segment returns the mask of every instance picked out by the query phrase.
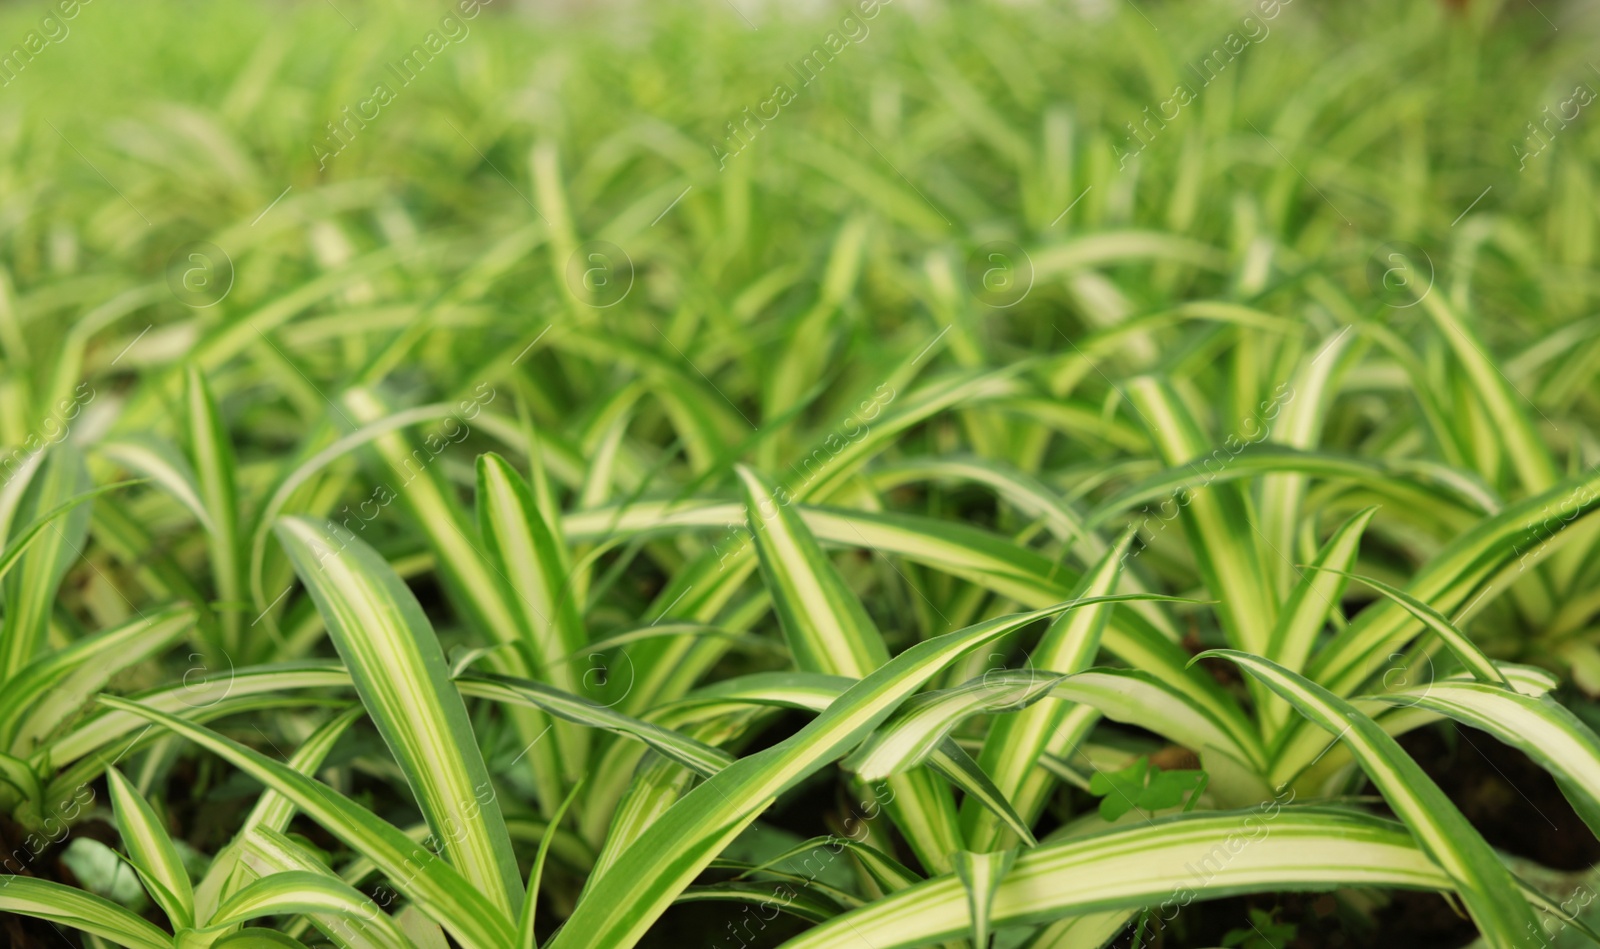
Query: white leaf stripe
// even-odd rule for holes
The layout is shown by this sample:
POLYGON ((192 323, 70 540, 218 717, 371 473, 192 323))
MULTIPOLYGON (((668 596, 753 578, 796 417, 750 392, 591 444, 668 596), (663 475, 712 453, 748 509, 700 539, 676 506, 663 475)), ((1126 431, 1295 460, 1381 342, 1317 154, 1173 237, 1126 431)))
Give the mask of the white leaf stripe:
POLYGON ((1488 945, 1500 949, 1520 946, 1528 925, 1538 925, 1531 908, 1488 844, 1416 762, 1370 718, 1327 690, 1260 657, 1233 650, 1212 650, 1197 657, 1221 656, 1232 661, 1291 703, 1313 722, 1344 742, 1392 809, 1405 822, 1429 856, 1448 874, 1488 945))
POLYGON ((791 507, 787 498, 753 470, 740 465, 737 470, 742 479, 748 516, 763 575, 799 670, 860 678, 883 664, 889 657, 881 637, 858 600, 791 507))
MULTIPOLYGON (((1036 763, 1061 733, 1071 708, 1059 702, 1047 702, 996 718, 979 755, 980 765, 992 776, 998 792, 1012 803, 1023 822, 1031 822, 1042 812, 1055 781, 1051 774, 1036 763)), ((1074 673, 1093 663, 1099 650, 1102 634, 1113 608, 1108 604, 1068 612, 1054 619, 1029 659, 1029 667, 1047 673, 1074 673)), ((1130 534, 1105 551, 1080 582, 1074 596, 1096 596, 1115 592, 1121 572, 1121 558, 1132 538, 1130 534)), ((967 846, 981 852, 1000 846, 1003 837, 990 809, 981 810, 964 803, 962 818, 967 846)))
POLYGON ((185 459, 169 446, 149 440, 129 439, 104 443, 98 449, 100 454, 132 471, 144 476, 167 492, 188 510, 208 533, 215 533, 215 527, 202 496, 195 474, 185 459))
POLYGON ((688 793, 637 839, 611 868, 592 879, 585 895, 549 949, 625 949, 634 945, 658 916, 731 839, 780 793, 844 753, 947 664, 966 651, 1062 610, 1094 602, 1087 600, 1042 611, 1003 617, 914 645, 850 688, 821 715, 785 741, 738 760, 688 793))
POLYGON ((116 904, 80 889, 55 882, 17 875, 7 875, 5 887, 0 887, 0 912, 13 913, 46 920, 99 936, 129 949, 172 949, 172 937, 148 922, 116 904))
MULTIPOLYGON (((1570 479, 1540 495, 1516 502, 1456 537, 1417 571, 1405 588, 1408 594, 1440 611, 1454 610, 1466 604, 1482 584, 1518 557, 1518 551, 1558 542, 1572 524, 1600 508, 1600 471, 1570 479), (1544 533, 1545 510, 1579 498, 1577 506, 1562 509, 1571 520, 1558 520, 1555 537, 1544 533)), ((1416 618, 1398 603, 1387 600, 1369 605, 1326 645, 1307 666, 1306 675, 1337 695, 1353 695, 1370 675, 1376 659, 1410 636, 1416 618)), ((1307 724, 1292 719, 1279 739, 1279 747, 1304 746, 1307 724)), ((1289 764, 1303 764, 1311 759, 1295 757, 1289 764)))
MULTIPOLYGON (((995 891, 990 920, 995 927, 1046 923, 1066 916, 1116 909, 1148 908, 1169 919, 1190 901, 1244 893, 1334 889, 1343 886, 1405 887, 1437 890, 1450 888, 1450 881, 1397 824, 1355 812, 1316 808, 1284 807, 1276 812, 1254 809, 1198 815, 1186 814, 1051 843, 1021 853, 995 891)), ((951 873, 911 887, 844 914, 785 943, 782 949, 907 949, 967 935, 972 921, 961 882, 951 873)))
POLYGON ((171 839, 152 809, 135 788, 113 767, 106 772, 116 823, 129 859, 152 897, 176 929, 195 925, 194 896, 191 882, 171 839))
MULTIPOLYGON (((793 506, 818 541, 848 547, 865 547, 937 569, 972 582, 1027 606, 1038 608, 1071 597, 1071 572, 1032 550, 973 527, 922 516, 800 506, 793 506)), ((1188 692, 1224 723, 1236 742, 1249 742, 1256 730, 1235 701, 1207 676, 1192 676, 1186 667, 1190 655, 1131 610, 1114 611, 1103 634, 1103 647, 1132 666, 1149 672, 1168 684, 1188 692)), ((718 528, 743 516, 740 505, 688 501, 675 503, 651 502, 570 514, 564 521, 566 534, 573 542, 678 531, 688 527, 718 528)), ((714 557, 705 568, 717 577, 714 557)), ((737 573, 731 568, 723 576, 737 573)))
MULTIPOLYGON (((784 884, 789 888, 782 892, 782 900, 775 899, 774 880, 750 881, 737 880, 727 882, 689 887, 675 899, 677 903, 733 901, 747 903, 764 908, 775 908, 780 911, 811 922, 820 922, 837 915, 842 909, 838 902, 821 892, 822 887, 802 876, 793 878, 784 884)), ((783 880, 783 875, 768 874, 776 879, 783 880)))
POLYGON ((972 921, 972 944, 979 949, 988 949, 991 928, 991 913, 994 896, 1005 875, 1014 863, 1017 853, 1014 848, 1002 851, 988 852, 961 851, 957 854, 954 862, 957 876, 966 891, 969 915, 972 921))
POLYGON ((1373 700, 1430 710, 1481 730, 1526 753, 1557 778, 1573 802, 1575 809, 1596 835, 1600 835, 1600 738, 1570 711, 1547 696, 1533 697, 1483 683, 1445 680, 1420 689, 1389 695, 1372 696, 1373 700))
MULTIPOLYGON (((295 911, 305 913, 309 921, 342 949, 414 949, 387 914, 378 909, 374 901, 364 897, 346 881, 339 878, 298 845, 277 831, 264 827, 257 827, 245 833, 239 841, 242 847, 240 863, 262 878, 293 872, 305 873, 321 883, 323 906, 312 905, 295 911)), ((262 915, 254 906, 260 901, 243 898, 240 894, 231 894, 227 905, 207 925, 214 927, 262 915)))
POLYGON ((1436 610, 1407 593, 1375 579, 1326 567, 1317 567, 1321 571, 1338 574, 1364 583, 1396 602, 1421 621, 1428 628, 1438 634, 1448 648, 1469 672, 1480 681, 1495 683, 1509 687, 1509 682, 1495 664, 1465 635, 1436 610))
MULTIPOLYGON (((571 659, 585 649, 587 639, 568 578, 561 570, 562 562, 555 539, 535 504, 530 488, 503 458, 491 453, 480 456, 477 465, 478 527, 487 551, 507 585, 506 603, 522 624, 522 638, 532 663, 533 676, 567 692, 577 692, 580 683, 571 659)), ((588 754, 588 733, 561 721, 552 737, 559 765, 570 782, 583 773, 588 754)))
POLYGON ((450 859, 504 915, 512 915, 520 908, 522 883, 495 793, 460 695, 451 684, 440 645, 414 596, 377 553, 359 539, 341 539, 309 519, 281 519, 277 531, 303 583, 312 595, 367 710, 403 770, 428 823, 450 859))
POLYGON ((235 767, 290 799, 309 817, 364 857, 390 878, 397 891, 411 899, 449 931, 465 949, 500 949, 511 941, 513 930, 509 919, 447 862, 434 858, 397 829, 329 787, 203 727, 144 705, 108 695, 98 700, 109 707, 137 715, 174 732, 227 760, 235 767))

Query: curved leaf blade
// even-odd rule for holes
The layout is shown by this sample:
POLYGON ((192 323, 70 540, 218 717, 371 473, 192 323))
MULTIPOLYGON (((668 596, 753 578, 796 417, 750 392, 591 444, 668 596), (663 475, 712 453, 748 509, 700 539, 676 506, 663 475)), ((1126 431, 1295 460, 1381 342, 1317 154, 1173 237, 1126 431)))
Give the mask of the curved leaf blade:
POLYGON ((129 859, 151 896, 162 909, 175 928, 187 928, 195 925, 194 894, 191 881, 171 838, 154 811, 138 791, 114 768, 108 768, 106 774, 116 823, 129 859))
POLYGON ((1537 918, 1510 874, 1479 833, 1409 755, 1383 729, 1349 703, 1320 686, 1265 659, 1235 650, 1211 650, 1195 658, 1220 657, 1229 659, 1292 704, 1311 721, 1345 743, 1384 798, 1416 836, 1424 851, 1447 873, 1488 945, 1505 949, 1520 945, 1530 925, 1537 926, 1537 918))
POLYGON ((444 926, 467 949, 498 949, 510 943, 514 932, 510 921, 451 865, 415 844, 407 835, 327 786, 201 726, 150 707, 111 696, 102 696, 99 701, 113 709, 139 716, 193 741, 294 802, 306 815, 370 861, 403 893, 444 926))
POLYGON ((498 801, 460 693, 452 686, 440 645, 418 601, 383 558, 358 538, 341 539, 319 524, 303 519, 287 518, 279 522, 278 533, 299 576, 311 594, 365 706, 402 769, 435 836, 453 864, 506 916, 512 916, 521 905, 521 881, 498 801))

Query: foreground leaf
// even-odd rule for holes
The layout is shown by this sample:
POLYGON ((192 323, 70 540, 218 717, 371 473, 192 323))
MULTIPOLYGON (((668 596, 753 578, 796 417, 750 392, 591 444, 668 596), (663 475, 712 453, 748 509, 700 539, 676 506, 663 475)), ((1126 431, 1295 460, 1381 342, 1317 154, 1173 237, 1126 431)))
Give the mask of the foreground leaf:
POLYGON ((1344 741, 1386 801, 1414 833, 1425 852, 1447 873, 1489 946, 1506 949, 1521 945, 1529 926, 1537 926, 1537 918, 1511 876, 1483 838, 1416 762, 1379 726, 1346 701, 1310 681, 1260 657, 1232 650, 1211 650, 1196 658, 1221 657, 1231 660, 1289 702, 1314 723, 1344 741))
POLYGON ((848 751, 925 683, 963 653, 1060 611, 1118 598, 1091 598, 1036 612, 1003 617, 917 644, 850 688, 821 715, 784 742, 738 760, 687 794, 637 839, 614 865, 592 880, 585 895, 551 946, 555 949, 625 949, 632 946, 694 877, 780 793, 848 751))
POLYGON ((102 937, 128 949, 171 949, 171 937, 146 921, 114 903, 79 889, 50 881, 8 874, 0 879, 0 912, 14 913, 48 921, 102 937))
POLYGON ((110 696, 102 696, 100 701, 108 707, 145 718, 187 738, 294 802, 302 811, 358 853, 370 859, 389 878, 397 890, 420 905, 423 910, 445 927, 465 949, 499 949, 510 942, 514 933, 510 921, 448 863, 415 844, 405 834, 327 786, 205 728, 147 706, 110 696))
POLYGON ((163 910, 174 927, 185 928, 195 925, 194 895, 190 878, 168 833, 153 810, 136 789, 113 767, 106 771, 115 818, 128 858, 153 899, 163 910))
POLYGON ((441 647, 415 597, 380 555, 358 538, 340 536, 309 520, 288 518, 279 522, 278 532, 301 579, 313 597, 367 710, 401 767, 436 838, 453 864, 504 914, 513 915, 522 902, 521 881, 498 802, 461 696, 451 684, 441 647))
MULTIPOLYGON (((1194 901, 1245 893, 1330 890, 1343 886, 1398 887, 1443 890, 1452 884, 1399 824, 1352 811, 1264 804, 1247 810, 1178 815, 1055 842, 1022 852, 995 890, 990 913, 991 926, 1037 925, 1070 916, 1119 909, 1149 909, 1162 927, 1194 901)), ((884 897, 820 925, 784 944, 783 949, 906 949, 964 937, 971 933, 972 917, 960 879, 948 873, 884 897)))

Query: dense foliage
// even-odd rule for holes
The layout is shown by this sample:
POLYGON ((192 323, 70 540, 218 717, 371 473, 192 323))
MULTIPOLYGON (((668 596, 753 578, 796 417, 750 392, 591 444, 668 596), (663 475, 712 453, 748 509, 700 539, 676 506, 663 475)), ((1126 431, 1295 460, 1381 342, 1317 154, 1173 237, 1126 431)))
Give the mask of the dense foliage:
POLYGON ((870 0, 793 13, 748 2, 526 10, 507 0, 211 4, 61 1, 0 18, 0 577, 0 925, 11 945, 444 947, 1103 946, 1569 945, 1586 941, 1600 820, 1600 534, 1600 317, 1596 317, 1595 16, 1580 5, 1296 2, 959 5, 870 0), (1439 743, 1477 749, 1502 797, 1487 809, 1439 743), (1502 828, 1518 798, 1551 827, 1502 828))

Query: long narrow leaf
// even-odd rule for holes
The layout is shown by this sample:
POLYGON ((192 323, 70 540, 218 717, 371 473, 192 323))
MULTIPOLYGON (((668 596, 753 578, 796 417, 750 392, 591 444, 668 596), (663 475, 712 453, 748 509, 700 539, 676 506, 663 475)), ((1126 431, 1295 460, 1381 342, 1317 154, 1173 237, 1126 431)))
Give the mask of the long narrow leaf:
POLYGON ((1449 876, 1489 946, 1508 948, 1521 945, 1529 926, 1537 926, 1536 917, 1506 868, 1474 827, 1406 752, 1369 717, 1321 686, 1264 659, 1234 650, 1212 650, 1197 657, 1219 656, 1231 660, 1287 700, 1314 723, 1345 743, 1388 803, 1416 836, 1422 848, 1449 876))
POLYGON ((441 648, 416 598, 377 553, 358 538, 342 538, 311 521, 285 518, 277 529, 299 576, 315 600, 366 708, 400 765, 447 858, 503 913, 511 916, 521 904, 521 882, 500 809, 461 696, 451 684, 441 648))
POLYGON ((849 750, 922 685, 961 654, 1060 611, 1097 602, 1089 599, 1042 611, 1003 617, 914 645, 850 689, 823 713, 792 737, 761 752, 739 759, 686 795, 631 845, 618 861, 592 881, 587 892, 552 945, 552 949, 624 949, 635 945, 646 929, 707 864, 781 792, 849 750))
POLYGON ((115 768, 107 769, 107 779, 116 822, 129 859, 151 896, 167 915, 174 927, 187 928, 195 924, 194 897, 191 880, 167 831, 153 810, 140 794, 115 768))
POLYGON ((287 797, 306 814, 354 850, 372 860, 401 893, 411 898, 450 932, 467 949, 498 949, 510 943, 514 931, 510 920, 448 863, 415 844, 403 833, 325 785, 203 727, 138 703, 103 695, 100 700, 110 708, 136 715, 177 733, 225 759, 245 773, 287 797))

